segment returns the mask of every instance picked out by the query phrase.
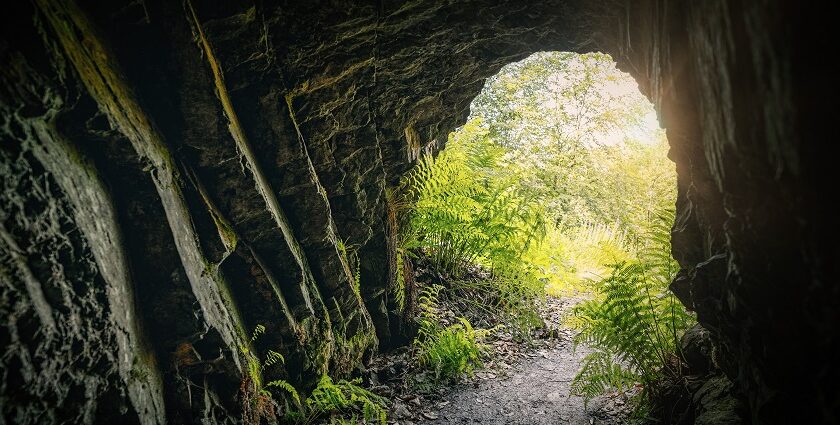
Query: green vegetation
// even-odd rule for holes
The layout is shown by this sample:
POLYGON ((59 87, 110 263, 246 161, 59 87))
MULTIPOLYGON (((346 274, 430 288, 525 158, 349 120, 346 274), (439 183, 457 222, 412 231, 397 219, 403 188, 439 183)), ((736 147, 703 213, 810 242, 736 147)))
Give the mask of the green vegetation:
POLYGON ((481 342, 486 332, 475 330, 468 320, 464 318, 458 318, 456 323, 446 326, 440 325, 441 319, 438 315, 438 296, 443 286, 434 285, 424 289, 419 297, 420 319, 420 328, 415 343, 418 353, 418 358, 420 365, 434 372, 434 379, 436 383, 446 382, 459 377, 465 374, 469 375, 477 367, 481 365, 481 358, 484 353, 485 349, 481 342))
POLYGON ((596 285, 597 291, 594 298, 575 307, 575 320, 580 330, 575 342, 591 345, 596 351, 586 357, 582 368, 572 384, 572 391, 589 398, 610 390, 626 390, 639 382, 644 390, 636 395, 636 402, 643 402, 643 396, 655 397, 656 385, 664 375, 678 376, 679 360, 676 353, 680 335, 692 324, 693 319, 666 288, 676 275, 678 268, 670 254, 670 225, 673 221, 673 210, 667 209, 652 218, 651 228, 643 246, 638 251, 639 257, 613 265, 611 273, 596 285))
POLYGON ((300 411, 287 414, 286 419, 299 424, 314 424, 329 417, 330 423, 378 423, 382 425, 386 424, 385 399, 359 386, 361 379, 333 381, 329 376, 323 376, 316 387, 305 401, 306 408, 300 411))
POLYGON ((252 333, 249 346, 240 345, 240 351, 248 365, 248 376, 242 383, 244 422, 250 424, 259 424, 265 420, 276 422, 278 413, 282 415, 285 423, 305 425, 323 422, 328 419, 330 424, 386 423, 385 399, 359 386, 361 379, 333 381, 329 376, 322 376, 316 387, 305 400, 301 401, 298 390, 286 380, 278 379, 262 384, 262 373, 276 366, 285 364, 285 359, 281 354, 269 349, 262 360, 249 348, 267 329, 262 325, 257 325, 252 333), (279 402, 283 403, 281 413, 275 410, 279 402))
POLYGON ((488 131, 480 126, 480 120, 473 120, 452 136, 450 147, 435 158, 426 156, 407 179, 410 195, 415 200, 408 229, 415 237, 409 240, 409 248, 423 248, 437 267, 454 275, 462 274, 467 266, 478 264, 500 271, 518 267, 523 253, 543 236, 545 227, 544 216, 536 195, 517 184, 516 176, 502 174, 505 150, 488 137, 488 131))
POLYGON ((450 136, 446 150, 434 157, 425 157, 404 180, 397 202, 401 207, 399 257, 420 256, 445 277, 442 286, 428 286, 420 292, 420 331, 415 343, 419 361, 441 382, 469 373, 482 362, 484 330, 475 329, 466 317, 443 319, 436 314, 441 296, 467 306, 466 311, 483 308, 501 317, 502 325, 522 337, 541 324, 534 305, 544 295, 562 296, 577 293, 589 299, 575 308, 572 322, 581 330, 577 340, 594 348, 574 382, 574 391, 589 397, 610 390, 624 390, 641 383, 646 391, 675 364, 676 341, 692 319, 666 289, 677 269, 671 256, 669 243, 676 186, 675 166, 666 159, 668 146, 662 131, 656 126, 651 107, 628 76, 616 70, 610 57, 602 54, 541 53, 505 68, 489 80, 481 94, 474 100, 469 121, 450 136))

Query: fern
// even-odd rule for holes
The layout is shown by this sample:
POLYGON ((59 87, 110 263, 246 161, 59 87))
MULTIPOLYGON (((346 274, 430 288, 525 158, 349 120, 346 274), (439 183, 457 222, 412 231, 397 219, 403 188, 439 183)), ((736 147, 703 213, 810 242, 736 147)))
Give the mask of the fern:
MULTIPOLYGON (((294 408, 287 404, 285 418, 287 422, 299 424, 311 424, 328 415, 333 423, 358 423, 357 413, 361 413, 361 417, 366 423, 375 422, 384 425, 386 422, 385 399, 359 386, 360 380, 340 380, 335 384, 327 374, 322 377, 317 386, 303 402, 298 391, 288 380, 276 379, 261 385, 261 372, 275 365, 285 364, 284 355, 269 349, 262 361, 244 344, 240 350, 247 362, 249 369, 249 384, 242 388, 251 387, 246 394, 252 394, 251 400, 246 400, 245 412, 252 412, 245 420, 249 423, 258 423, 264 418, 273 417, 273 403, 269 401, 282 394, 290 397, 294 408), (333 417, 338 414, 351 414, 350 422, 340 417, 333 417)), ((255 342, 267 329, 262 325, 257 325, 252 333, 251 343, 255 342)))
MULTIPOLYGON (((282 380, 275 380, 265 384, 264 388, 277 388, 284 391, 289 394, 292 398, 295 405, 299 408, 302 406, 299 394, 297 390, 288 381, 282 380)), ((266 390, 262 390, 267 392, 265 393, 269 395, 271 394, 266 390)))
POLYGON ((613 389, 622 390, 628 389, 630 384, 637 382, 642 378, 639 375, 623 367, 617 362, 613 355, 605 351, 598 351, 584 358, 582 366, 580 370, 571 383, 571 391, 576 394, 583 395, 587 400, 613 389))
POLYGON ((486 336, 486 331, 475 330, 466 318, 458 318, 458 323, 431 331, 424 332, 423 337, 417 340, 416 345, 419 351, 418 359, 420 365, 434 372, 434 377, 437 382, 445 382, 465 374, 471 375, 475 368, 482 366, 481 358, 487 349, 479 341, 486 336))
POLYGON ((480 341, 486 337, 487 331, 474 329, 470 322, 464 318, 458 318, 457 323, 447 326, 440 325, 438 298, 442 286, 434 285, 423 289, 419 296, 420 326, 414 345, 418 352, 418 361, 421 366, 433 372, 436 383, 446 382, 465 374, 469 375, 482 364, 481 357, 486 353, 486 348, 480 341))
POLYGON ((250 342, 255 342, 259 337, 261 335, 265 332, 266 329, 264 325, 259 324, 257 325, 256 325, 254 330, 251 335, 250 342))
POLYGON ((248 376, 242 380, 241 388, 243 399, 243 422, 256 424, 262 423, 264 419, 275 420, 275 403, 271 400, 275 398, 271 390, 275 388, 283 391, 291 397, 295 405, 299 408, 301 404, 298 392, 289 382, 281 379, 274 380, 262 385, 262 372, 266 369, 277 364, 285 364, 285 359, 279 352, 268 350, 263 361, 252 351, 251 347, 267 329, 259 323, 254 329, 248 344, 240 345, 239 350, 244 359, 248 369, 248 376))
POLYGON ((272 350, 268 350, 264 361, 262 365, 262 369, 264 369, 278 363, 283 364, 285 363, 285 358, 279 353, 272 350))
POLYGON ((406 293, 405 267, 404 254, 401 249, 397 249, 395 256, 396 267, 395 286, 393 291, 398 311, 401 313, 405 311, 406 303, 406 293))
MULTIPOLYGON (((586 343, 597 350, 585 358, 582 368, 573 381, 572 390, 588 399, 609 390, 625 390, 634 384, 641 383, 648 395, 663 373, 675 373, 670 369, 680 335, 690 326, 692 318, 666 288, 679 269, 670 254, 670 230, 669 223, 673 222, 673 210, 667 209, 657 213, 639 251, 639 259, 619 263, 613 266, 611 273, 597 285, 599 296, 592 300, 579 304, 574 310, 576 326, 581 330, 574 340, 576 344, 586 343)), ((643 407, 641 399, 638 406, 643 407)))
POLYGON ((338 413, 356 415, 360 410, 365 423, 374 421, 384 425, 387 420, 385 408, 386 404, 385 399, 359 386, 361 380, 357 378, 349 381, 341 379, 336 384, 329 376, 324 375, 305 403, 307 410, 305 423, 311 423, 324 416, 338 413))
POLYGON ((412 198, 416 200, 409 214, 407 231, 415 236, 406 240, 411 242, 404 247, 424 249, 438 268, 457 275, 469 264, 481 264, 491 268, 518 263, 523 253, 533 244, 541 240, 545 233, 544 211, 535 195, 522 189, 516 180, 499 172, 504 151, 484 133, 478 132, 466 140, 459 140, 436 158, 429 156, 423 158, 403 182, 412 198))

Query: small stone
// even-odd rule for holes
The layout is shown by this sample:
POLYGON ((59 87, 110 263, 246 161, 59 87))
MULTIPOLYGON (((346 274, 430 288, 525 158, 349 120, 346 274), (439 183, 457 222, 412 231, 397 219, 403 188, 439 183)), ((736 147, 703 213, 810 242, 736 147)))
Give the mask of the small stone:
POLYGON ((392 410, 394 416, 401 419, 407 418, 412 416, 411 411, 402 403, 398 401, 395 401, 393 406, 391 410, 392 410))
POLYGON ((422 412, 422 414, 421 414, 424 418, 429 420, 433 420, 438 418, 438 414, 433 412, 422 412))

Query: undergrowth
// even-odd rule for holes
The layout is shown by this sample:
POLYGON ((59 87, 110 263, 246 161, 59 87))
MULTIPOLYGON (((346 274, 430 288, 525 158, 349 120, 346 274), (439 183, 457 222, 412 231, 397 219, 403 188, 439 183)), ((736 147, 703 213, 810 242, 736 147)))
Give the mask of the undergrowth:
POLYGON ((482 338, 497 325, 516 337, 526 338, 542 324, 535 305, 544 294, 592 293, 594 298, 575 307, 573 320, 580 331, 575 341, 594 347, 573 383, 573 391, 589 398, 607 391, 644 388, 634 399, 641 412, 642 400, 654 393, 657 380, 679 368, 677 340, 692 320, 667 288, 678 268, 671 256, 669 241, 673 210, 651 214, 657 205, 672 204, 676 196, 674 165, 664 160, 668 147, 661 129, 637 134, 649 108, 641 96, 616 92, 613 83, 623 78, 607 55, 539 54, 491 79, 471 107, 472 116, 462 128, 451 134, 445 152, 421 158, 395 193, 389 193, 389 211, 400 211, 402 218, 389 216, 389 222, 399 223, 394 273, 395 303, 401 312, 406 304, 405 261, 428 261, 433 285, 420 290, 419 333, 414 341, 419 363, 441 383, 470 373, 482 363, 482 338), (448 307, 446 317, 441 317, 439 302, 442 298, 448 307))
POLYGON ((320 380, 317 386, 305 401, 305 408, 298 411, 289 412, 286 416, 286 420, 296 424, 312 424, 322 422, 328 418, 330 424, 342 424, 377 423, 383 425, 387 423, 386 406, 386 400, 370 391, 360 387, 361 379, 333 381, 330 377, 325 375, 320 380))
POLYGON ((594 348, 595 352, 585 357, 582 368, 572 383, 572 391, 588 399, 611 390, 626 391, 640 383, 642 390, 634 395, 633 400, 637 415, 643 415, 648 401, 656 395, 656 385, 664 376, 678 376, 680 363, 677 351, 679 338, 694 320, 667 288, 679 268, 670 253, 670 225, 673 221, 673 209, 664 209, 652 219, 653 224, 638 252, 638 258, 618 263, 613 266, 610 274, 596 285, 597 291, 594 299, 584 302, 575 307, 573 321, 580 331, 575 340, 576 344, 584 343, 594 348))
POLYGON ((421 366, 433 372, 435 384, 445 383, 465 375, 470 375, 474 369, 482 364, 481 359, 487 348, 481 343, 487 332, 483 330, 475 330, 468 320, 462 317, 457 319, 455 323, 448 325, 442 325, 438 312, 439 308, 437 299, 442 288, 439 284, 424 289, 419 296, 420 322, 420 328, 414 344, 418 354, 418 361, 421 366))
POLYGON ((538 196, 522 189, 514 178, 506 177, 498 172, 504 161, 504 149, 496 145, 476 123, 468 123, 473 129, 450 141, 452 146, 436 157, 425 156, 404 180, 404 190, 413 202, 408 223, 401 231, 408 236, 402 238, 406 249, 422 249, 437 268, 456 276, 463 273, 468 266, 481 265, 490 270, 517 267, 522 256, 532 244, 538 243, 545 234, 545 217, 538 196))
POLYGON ((349 380, 341 379, 336 382, 327 375, 321 377, 316 387, 305 400, 301 400, 299 392, 291 383, 283 379, 276 379, 263 384, 262 377, 264 372, 270 372, 273 367, 285 364, 284 356, 275 351, 269 349, 261 360, 249 347, 267 330, 263 325, 256 325, 250 339, 250 344, 240 346, 240 352, 246 361, 248 368, 248 374, 242 384, 242 392, 244 397, 243 422, 256 425, 266 421, 275 423, 280 415, 282 422, 297 425, 308 425, 327 421, 331 424, 346 424, 375 423, 384 425, 387 419, 386 410, 386 399, 360 386, 362 380, 356 379, 349 380))
MULTIPOLYGON (((457 134, 448 149, 436 157, 425 156, 404 180, 399 204, 407 218, 400 227, 398 261, 415 252, 433 269, 445 286, 433 285, 423 288, 419 296, 419 330, 414 342, 420 365, 432 372, 435 383, 442 384, 472 373, 487 351, 482 341, 489 331, 474 327, 479 320, 486 326, 502 326, 518 337, 526 336, 543 324, 535 308, 535 301, 544 294, 544 285, 523 260, 523 254, 541 242, 546 230, 545 215, 538 198, 518 185, 516 180, 498 172, 505 160, 504 149, 494 143, 480 126, 474 122, 468 124, 470 131, 457 134), (457 317, 439 318, 438 300, 442 296, 456 309, 457 317), (486 317, 493 317, 496 323, 486 323, 486 317)), ((403 284, 404 276, 397 275, 397 285, 403 284)))

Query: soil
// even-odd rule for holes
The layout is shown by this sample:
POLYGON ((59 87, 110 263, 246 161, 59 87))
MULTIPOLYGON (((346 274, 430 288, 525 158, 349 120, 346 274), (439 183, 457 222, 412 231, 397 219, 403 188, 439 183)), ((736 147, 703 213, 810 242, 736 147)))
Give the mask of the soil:
POLYGON ((416 390, 409 382, 424 378, 411 368, 412 361, 408 349, 375 358, 369 370, 371 389, 389 398, 392 402, 388 417, 390 424, 410 425, 425 424, 516 424, 586 425, 625 423, 630 410, 622 394, 609 394, 595 398, 586 403, 582 397, 570 395, 570 387, 583 359, 592 350, 584 346, 573 347, 574 331, 563 326, 563 318, 579 298, 550 298, 539 308, 547 327, 535 339, 527 342, 517 342, 507 335, 494 335, 489 342, 494 353, 481 369, 458 384, 425 392, 416 390))

